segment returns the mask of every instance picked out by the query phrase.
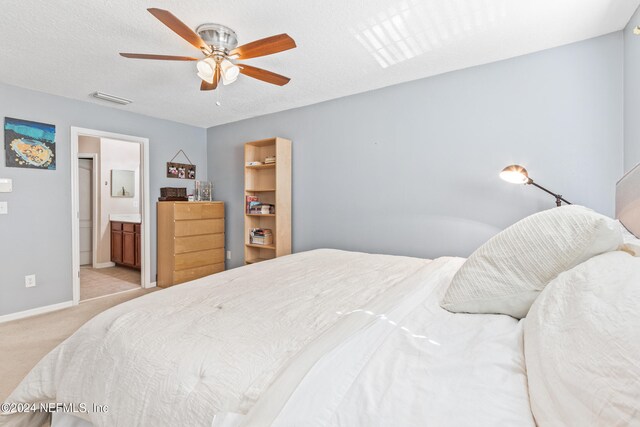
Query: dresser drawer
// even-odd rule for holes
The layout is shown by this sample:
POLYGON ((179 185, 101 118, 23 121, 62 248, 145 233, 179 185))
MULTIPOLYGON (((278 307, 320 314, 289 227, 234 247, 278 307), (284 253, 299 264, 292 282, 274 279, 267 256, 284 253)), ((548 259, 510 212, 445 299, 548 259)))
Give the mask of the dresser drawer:
POLYGON ((221 203, 216 203, 214 204, 208 204, 202 205, 202 219, 213 218, 224 218, 224 205, 221 203))
POLYGON ((175 255, 174 264, 174 270, 182 270, 196 267, 200 267, 213 264, 224 263, 224 248, 218 248, 220 249, 215 249, 179 254, 175 255))
POLYGON ((215 264, 183 270, 178 271, 174 272, 174 283, 181 283, 197 279, 212 274, 224 271, 224 263, 215 264))
POLYGON ((209 234, 224 233, 224 219, 204 219, 202 220, 175 221, 175 237, 187 236, 191 236, 205 234, 209 234))
POLYGON ((204 204, 200 203, 181 203, 179 204, 175 204, 174 209, 174 218, 178 220, 205 219, 224 218, 224 205, 221 203, 204 204))
POLYGON ((175 253, 177 254, 210 249, 224 248, 224 234, 219 233, 217 234, 210 234, 193 236, 175 237, 175 253))
POLYGON ((133 233, 135 229, 135 224, 131 223, 123 223, 122 225, 122 229, 124 232, 128 232, 133 233))

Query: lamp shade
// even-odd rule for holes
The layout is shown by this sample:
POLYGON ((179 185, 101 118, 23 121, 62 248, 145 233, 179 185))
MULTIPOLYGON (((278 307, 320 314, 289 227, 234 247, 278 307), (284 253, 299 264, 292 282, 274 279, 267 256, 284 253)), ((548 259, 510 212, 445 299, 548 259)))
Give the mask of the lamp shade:
POLYGON ((206 58, 197 62, 198 74, 197 72, 198 77, 207 82, 212 84, 214 79, 214 72, 216 68, 216 62, 211 58, 206 58))
POLYGON ((500 173, 500 178, 510 183, 519 184, 527 184, 530 180, 527 170, 523 166, 517 165, 511 165, 504 168, 500 173))
POLYGON ((238 66, 226 59, 221 62, 221 73, 224 86, 234 82, 237 78, 240 70, 238 66))

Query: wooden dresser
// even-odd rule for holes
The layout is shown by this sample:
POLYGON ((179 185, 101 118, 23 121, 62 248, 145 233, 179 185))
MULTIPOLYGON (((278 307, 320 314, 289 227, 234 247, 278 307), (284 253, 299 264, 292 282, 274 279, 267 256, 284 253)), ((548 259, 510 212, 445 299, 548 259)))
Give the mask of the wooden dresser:
POLYGON ((157 207, 158 220, 157 249, 157 286, 166 287, 185 282, 225 270, 224 202, 158 202, 157 207))

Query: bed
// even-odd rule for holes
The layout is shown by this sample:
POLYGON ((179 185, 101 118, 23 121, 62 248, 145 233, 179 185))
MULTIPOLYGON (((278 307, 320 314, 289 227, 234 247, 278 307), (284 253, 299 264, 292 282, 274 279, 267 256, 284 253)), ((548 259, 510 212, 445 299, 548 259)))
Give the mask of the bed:
MULTIPOLYGON (((416 425, 457 426, 536 425, 532 411, 523 340, 525 322, 508 315, 451 313, 440 306, 453 278, 466 261, 460 258, 444 257, 433 260, 322 249, 292 255, 210 276, 124 303, 95 317, 40 361, 7 400, 16 406, 0 417, 0 426, 39 426, 49 418, 49 413, 37 410, 43 403, 53 414, 53 427, 124 426, 335 426, 416 425)), ((636 230, 640 211, 625 211, 625 227, 636 230)), ((622 179, 619 187, 640 181, 640 169, 622 179)), ((618 199, 619 212, 636 202, 618 199)), ((625 199, 634 199, 633 191, 623 191, 625 199)))

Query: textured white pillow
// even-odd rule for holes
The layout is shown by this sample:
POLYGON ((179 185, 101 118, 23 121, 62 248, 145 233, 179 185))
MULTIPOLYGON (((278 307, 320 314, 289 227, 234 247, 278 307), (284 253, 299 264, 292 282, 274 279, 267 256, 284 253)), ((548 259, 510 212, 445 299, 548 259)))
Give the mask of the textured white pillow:
POLYGON ((640 240, 628 230, 626 228, 619 220, 616 221, 619 226, 623 236, 623 246, 621 249, 635 256, 640 257, 640 240))
POLYGON ((441 304, 447 310, 454 312, 507 314, 516 318, 525 317, 531 305, 544 286, 559 274, 583 262, 596 255, 618 249, 622 242, 621 231, 614 220, 581 206, 570 205, 544 211, 527 217, 496 235, 472 254, 454 277, 441 304))
POLYGON ((597 256, 567 272, 561 274, 544 289, 533 305, 524 323, 524 347, 531 406, 537 425, 542 426, 623 426, 640 425, 640 259, 626 253, 617 251, 597 256))

